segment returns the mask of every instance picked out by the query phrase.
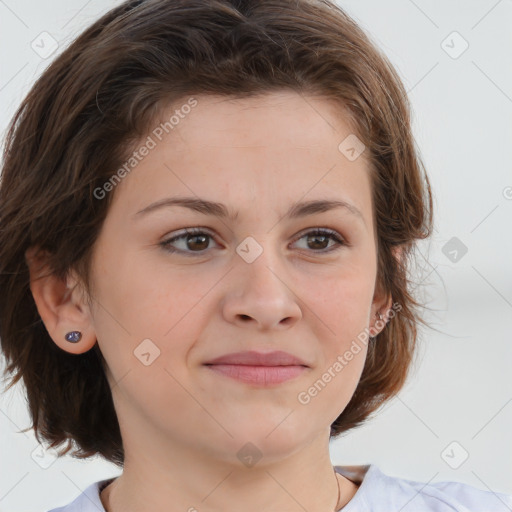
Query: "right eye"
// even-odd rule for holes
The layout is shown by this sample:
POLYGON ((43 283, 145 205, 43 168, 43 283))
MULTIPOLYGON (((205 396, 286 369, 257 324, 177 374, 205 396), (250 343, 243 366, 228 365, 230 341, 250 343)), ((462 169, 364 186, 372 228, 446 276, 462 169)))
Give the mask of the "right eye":
POLYGON ((158 244, 163 247, 165 251, 172 253, 178 253, 193 256, 204 254, 208 248, 209 242, 208 244, 209 239, 213 239, 213 236, 208 233, 202 228, 187 228, 177 235, 158 244), (182 248, 177 249, 172 246, 179 241, 182 241, 182 248), (195 248, 200 249, 197 251, 191 249, 195 248))

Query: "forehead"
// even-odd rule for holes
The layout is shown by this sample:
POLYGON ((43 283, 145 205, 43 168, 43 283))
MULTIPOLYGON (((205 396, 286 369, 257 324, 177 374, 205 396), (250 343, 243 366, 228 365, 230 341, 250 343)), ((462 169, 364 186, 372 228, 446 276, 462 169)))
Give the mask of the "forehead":
POLYGON ((246 98, 237 98, 213 95, 195 96, 195 107, 187 108, 185 98, 169 107, 160 111, 160 116, 153 124, 162 128, 164 138, 171 133, 179 134, 173 141, 174 150, 178 151, 191 144, 220 144, 233 147, 235 140, 243 143, 244 147, 263 145, 267 147, 281 144, 314 147, 320 147, 333 142, 328 136, 337 138, 343 135, 353 133, 355 129, 342 104, 331 99, 309 96, 291 91, 279 91, 246 98), (180 114, 174 117, 174 124, 165 131, 165 123, 173 112, 180 114))
POLYGON ((161 111, 147 135, 139 141, 139 148, 150 138, 152 147, 117 188, 116 194, 130 200, 130 211, 143 209, 149 202, 173 195, 197 196, 219 202, 230 202, 234 211, 253 206, 269 207, 274 203, 284 210, 291 204, 301 199, 308 200, 321 198, 349 200, 368 216, 371 210, 371 199, 368 167, 364 152, 357 160, 350 161, 339 149, 340 143, 355 133, 340 104, 323 98, 303 96, 293 92, 281 92, 248 98, 237 98, 207 95, 194 97, 194 107, 183 107, 192 103, 186 98, 161 111))

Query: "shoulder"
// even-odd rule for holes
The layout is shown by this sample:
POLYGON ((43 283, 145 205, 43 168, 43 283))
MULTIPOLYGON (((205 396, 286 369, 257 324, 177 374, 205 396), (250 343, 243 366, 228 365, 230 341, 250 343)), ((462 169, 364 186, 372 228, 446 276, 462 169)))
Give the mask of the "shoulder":
POLYGON ((46 511, 49 512, 106 512, 101 501, 100 494, 101 490, 107 485, 115 479, 113 478, 106 479, 100 480, 91 484, 68 504, 46 511))
POLYGON ((445 481, 429 483, 419 482, 395 477, 397 496, 401 494, 410 501, 409 508, 405 507, 404 511, 420 510, 440 512, 450 511, 465 512, 472 512, 478 510, 489 512, 512 512, 512 495, 480 489, 465 483, 450 481, 445 481))
POLYGON ((372 512, 389 512, 389 510, 399 510, 403 512, 472 512, 476 511, 495 512, 512 512, 512 495, 480 489, 467 484, 453 481, 445 481, 428 483, 387 475, 373 464, 365 466, 337 466, 337 468, 346 468, 346 473, 341 473, 349 478, 355 476, 355 481, 360 483, 360 487, 350 502, 343 508, 341 512, 352 512, 358 510, 372 510, 372 512))

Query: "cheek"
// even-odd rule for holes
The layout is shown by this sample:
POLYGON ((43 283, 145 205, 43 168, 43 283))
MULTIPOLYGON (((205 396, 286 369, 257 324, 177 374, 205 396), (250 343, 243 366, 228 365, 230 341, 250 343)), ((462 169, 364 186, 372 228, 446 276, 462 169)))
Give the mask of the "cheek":
POLYGON ((214 276, 188 272, 158 268, 144 264, 142 255, 139 262, 131 261, 126 257, 111 265, 112 271, 98 274, 98 303, 95 308, 94 325, 100 347, 107 361, 112 361, 114 375, 121 376, 130 368, 138 367, 137 355, 150 352, 149 358, 155 361, 155 367, 162 365, 166 367, 174 366, 173 361, 185 357, 186 352, 203 330, 208 319, 208 315, 204 314, 205 297, 218 279, 214 276))
POLYGON ((163 336, 176 322, 181 317, 197 303, 205 287, 191 272, 174 271, 165 266, 149 263, 151 254, 159 248, 148 248, 140 251, 116 250, 115 243, 109 242, 102 245, 97 254, 94 279, 97 284, 97 317, 108 323, 117 324, 113 328, 118 330, 120 335, 138 337, 163 336))
POLYGON ((328 353, 326 360, 311 377, 305 385, 301 387, 296 396, 297 409, 308 418, 314 417, 322 424, 331 424, 345 408, 350 401, 358 385, 365 361, 367 348, 365 344, 359 343, 352 345, 350 343, 328 353))
POLYGON ((370 308, 374 291, 374 274, 369 267, 353 267, 343 270, 336 274, 326 275, 316 279, 313 285, 308 286, 307 301, 313 311, 329 325, 336 326, 343 326, 343 330, 334 329, 338 335, 346 331, 349 326, 356 325, 364 327, 370 308))

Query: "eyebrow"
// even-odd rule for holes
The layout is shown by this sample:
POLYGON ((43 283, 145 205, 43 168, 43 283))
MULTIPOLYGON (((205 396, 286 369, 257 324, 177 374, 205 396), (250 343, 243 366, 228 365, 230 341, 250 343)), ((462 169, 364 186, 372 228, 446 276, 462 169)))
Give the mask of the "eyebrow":
MULTIPOLYGON (((132 216, 137 219, 149 213, 165 207, 181 206, 205 215, 211 215, 223 219, 228 219, 232 221, 237 220, 239 212, 230 210, 227 206, 222 203, 211 201, 196 197, 172 197, 162 199, 149 205, 137 212, 132 216)), ((361 220, 366 226, 366 222, 360 210, 352 204, 344 200, 312 200, 294 203, 284 215, 284 219, 294 219, 325 212, 335 209, 343 209, 361 220)))

